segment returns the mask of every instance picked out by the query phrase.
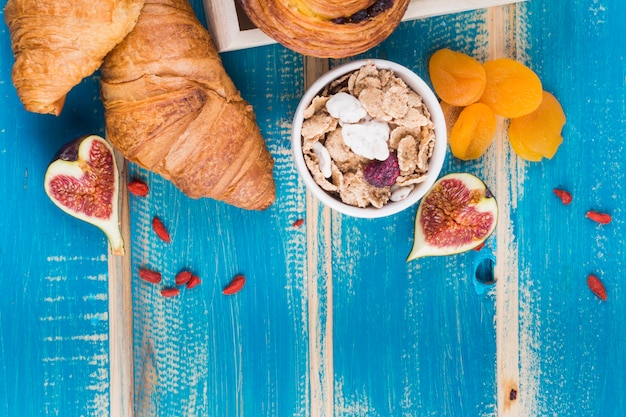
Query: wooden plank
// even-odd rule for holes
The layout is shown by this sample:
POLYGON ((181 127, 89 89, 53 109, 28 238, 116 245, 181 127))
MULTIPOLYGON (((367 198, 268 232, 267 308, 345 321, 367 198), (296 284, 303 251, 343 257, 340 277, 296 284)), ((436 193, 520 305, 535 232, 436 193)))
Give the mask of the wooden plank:
POLYGON ((520 415, 582 415, 621 416, 625 407, 624 386, 626 333, 620 318, 625 316, 623 272, 626 268, 626 257, 623 250, 624 202, 623 184, 626 171, 623 158, 624 146, 626 87, 624 81, 624 42, 626 32, 621 22, 626 18, 626 8, 622 1, 585 1, 570 4, 565 9, 552 2, 531 2, 522 10, 527 19, 522 18, 517 31, 527 39, 527 44, 518 45, 518 56, 527 60, 540 76, 545 90, 552 92, 561 102, 568 120, 564 129, 564 141, 554 159, 538 164, 519 162, 511 166, 523 181, 523 187, 517 188, 516 203, 512 212, 514 237, 519 251, 520 415), (604 304, 590 292, 585 283, 588 273, 596 273, 605 283, 610 298, 604 304), (614 222, 607 227, 599 226, 584 217, 588 209, 604 210, 613 214, 614 222), (563 206, 551 192, 554 187, 567 188, 575 199, 570 206, 563 206))
POLYGON ((110 389, 110 417, 132 417, 134 413, 134 393, 133 354, 132 347, 133 343, 132 318, 133 311, 132 300, 132 291, 131 252, 129 195, 126 191, 128 172, 128 165, 120 154, 116 153, 117 160, 120 171, 120 186, 122 191, 119 198, 120 214, 120 224, 126 252, 124 256, 115 256, 109 253, 108 277, 109 321, 110 389))
MULTIPOLYGON (((333 216, 333 246, 327 255, 333 258, 333 305, 335 404, 335 416, 442 415, 494 415, 496 408, 495 294, 493 289, 478 295, 472 277, 476 261, 495 250, 495 241, 490 241, 482 253, 471 252, 451 257, 424 259, 406 263, 405 259, 410 249, 416 208, 389 218, 370 221, 333 216)), ((491 17, 485 10, 481 10, 402 24, 386 42, 364 55, 389 59, 409 67, 428 81, 428 59, 435 50, 446 47, 467 52, 480 58, 487 56, 491 38, 487 23, 491 17)), ((469 171, 483 177, 494 168, 490 160, 467 164, 448 156, 443 172, 469 171)), ((491 176, 488 182, 491 187, 496 184, 491 176)))
POLYGON ((307 415, 310 408, 309 391, 309 332, 306 275, 306 228, 293 228, 292 222, 305 216, 305 195, 291 161, 288 139, 290 116, 303 90, 302 57, 276 46, 254 52, 232 53, 223 59, 228 72, 244 97, 254 106, 258 121, 276 163, 278 199, 271 208, 263 212, 249 212, 207 199, 191 200, 161 178, 131 165, 131 175, 143 178, 150 185, 151 193, 146 199, 132 198, 130 202, 133 282, 136 416, 241 415, 307 415), (173 285, 174 275, 183 268, 189 268, 200 276, 202 284, 192 290, 183 290, 179 297, 165 300, 159 293, 161 288, 138 280, 136 272, 141 265, 160 270, 164 278, 163 285, 173 285), (172 234, 172 243, 168 246, 154 238, 149 221, 155 215, 161 217, 172 234), (248 277, 244 290, 232 297, 221 295, 221 289, 238 272, 248 277))
POLYGON ((108 269, 106 238, 99 229, 68 216, 50 202, 43 190, 43 178, 48 164, 58 149, 65 143, 87 133, 102 134, 102 117, 97 76, 89 77, 69 94, 63 113, 58 118, 27 113, 19 101, 10 80, 10 73, 13 61, 7 28, 3 24, 0 28, 0 94, 3 111, 0 117, 0 189, 2 193, 2 215, 0 219, 0 283, 5 292, 0 304, 0 415, 37 416, 41 415, 90 416, 106 416, 109 412, 109 326, 107 273, 108 269))

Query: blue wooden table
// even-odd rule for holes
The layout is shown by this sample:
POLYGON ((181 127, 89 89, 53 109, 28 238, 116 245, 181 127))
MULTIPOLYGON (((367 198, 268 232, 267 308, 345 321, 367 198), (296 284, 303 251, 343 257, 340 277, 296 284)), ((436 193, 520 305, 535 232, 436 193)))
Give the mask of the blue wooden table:
MULTIPOLYGON (((482 61, 508 55, 535 69, 545 88, 559 98, 567 117, 563 144, 553 159, 531 164, 516 157, 506 140, 506 120, 500 120, 496 141, 481 159, 465 163, 448 156, 443 172, 468 171, 483 178, 499 200, 501 221, 483 251, 404 263, 411 246, 415 209, 382 220, 346 218, 323 207, 305 191, 291 159, 289 141, 291 118, 305 87, 320 70, 341 62, 311 60, 277 45, 221 54, 226 68, 245 98, 252 104, 276 165, 277 201, 267 212, 248 212, 210 200, 190 200, 162 178, 131 165, 124 167, 124 178, 140 177, 152 187, 148 198, 124 196, 123 215, 129 253, 123 258, 109 256, 105 237, 98 229, 65 215, 46 198, 41 184, 48 163, 61 144, 86 133, 104 134, 98 74, 88 78, 71 92, 60 118, 25 113, 10 81, 12 58, 7 28, 0 26, 0 189, 2 196, 0 223, 0 416, 371 416, 623 416, 626 411, 626 280, 625 142, 626 136, 626 4, 620 0, 582 0, 576 2, 533 0, 523 3, 402 23, 387 41, 362 56, 390 59, 411 68, 428 80, 427 59, 436 50, 445 46, 471 54, 482 61), (136 271, 144 265, 161 271, 168 286, 180 269, 191 268, 202 280, 202 284, 171 299, 162 298, 159 287, 140 281, 136 271), (475 278, 476 265, 486 258, 495 259, 494 285, 481 285, 475 278), (602 302, 588 290, 585 277, 593 272, 607 285, 608 301, 602 302), (157 214, 172 232, 172 244, 165 244, 152 235, 150 221, 157 214), (238 273, 248 278, 242 292, 227 298, 220 291, 238 273), (611 212, 613 223, 599 226, 584 217, 589 209, 611 212), (573 204, 564 207, 551 191, 557 186, 573 192, 573 204), (296 219, 306 219, 300 228, 291 226, 296 219)), ((200 19, 205 22, 201 1, 192 2, 200 19)))

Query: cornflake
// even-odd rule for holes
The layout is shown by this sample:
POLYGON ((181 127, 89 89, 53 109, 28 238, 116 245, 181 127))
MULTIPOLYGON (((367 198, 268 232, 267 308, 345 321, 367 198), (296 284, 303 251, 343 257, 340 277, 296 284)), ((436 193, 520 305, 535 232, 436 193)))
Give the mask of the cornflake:
MULTIPOLYGON (((433 153, 435 138, 434 126, 430 114, 421 97, 390 70, 377 68, 373 63, 367 63, 359 69, 332 82, 316 97, 305 111, 302 129, 303 150, 305 162, 315 181, 320 187, 346 204, 358 207, 382 207, 390 201, 397 201, 406 197, 415 185, 424 181, 429 168, 429 161, 433 153), (344 140, 342 131, 347 126, 352 132, 356 124, 366 125, 373 123, 385 123, 388 127, 389 134, 384 138, 389 151, 397 156, 400 174, 392 186, 376 187, 368 182, 363 172, 364 167, 374 158, 384 156, 387 152, 374 152, 366 146, 380 146, 379 139, 363 138, 363 142, 351 147, 344 140), (348 94, 357 99, 366 116, 357 121, 333 117, 329 112, 326 105, 330 99, 339 93, 348 94)), ((337 109, 333 108, 333 113, 337 115, 337 109)), ((356 104, 351 100, 345 103, 356 104)))

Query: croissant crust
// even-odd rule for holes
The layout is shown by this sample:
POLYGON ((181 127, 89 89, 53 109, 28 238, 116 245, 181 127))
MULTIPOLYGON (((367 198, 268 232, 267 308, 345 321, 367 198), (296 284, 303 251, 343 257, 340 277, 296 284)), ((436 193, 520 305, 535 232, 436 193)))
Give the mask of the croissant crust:
POLYGON ((133 31, 107 56, 101 69, 101 85, 108 139, 127 159, 170 180, 191 198, 210 197, 246 209, 266 209, 275 200, 275 185, 272 177, 273 161, 258 126, 251 106, 244 100, 227 74, 208 32, 197 19, 187 0, 147 0, 133 31))
POLYGON ((344 58, 364 52, 379 44, 393 32, 403 18, 410 0, 242 0, 238 0, 252 22, 267 35, 288 48, 305 55, 323 58, 344 58))
POLYGON ((15 60, 12 71, 12 81, 26 110, 38 113, 59 115, 63 107, 66 94, 84 78, 92 74, 97 70, 106 54, 130 32, 136 22, 145 0, 74 0, 70 2, 57 0, 9 0, 4 8, 5 20, 9 28, 15 60))

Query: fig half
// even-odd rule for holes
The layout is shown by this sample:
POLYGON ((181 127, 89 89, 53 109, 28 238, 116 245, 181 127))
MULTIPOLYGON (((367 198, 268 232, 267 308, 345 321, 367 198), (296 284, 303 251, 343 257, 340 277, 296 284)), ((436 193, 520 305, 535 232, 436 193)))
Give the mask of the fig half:
POLYGON ((55 205, 65 212, 76 218, 97 226, 106 234, 113 254, 118 255, 124 255, 124 244, 119 225, 118 205, 119 187, 119 174, 112 148, 105 139, 96 135, 87 135, 79 138, 65 145, 60 149, 47 169, 44 180, 44 187, 46 193, 55 205))
POLYGON ((494 231, 498 216, 498 206, 495 198, 482 180, 472 174, 464 173, 452 173, 440 178, 424 196, 419 205, 415 220, 414 243, 411 251, 406 260, 410 261, 421 257, 450 255, 464 252, 475 248, 487 239, 494 231))

